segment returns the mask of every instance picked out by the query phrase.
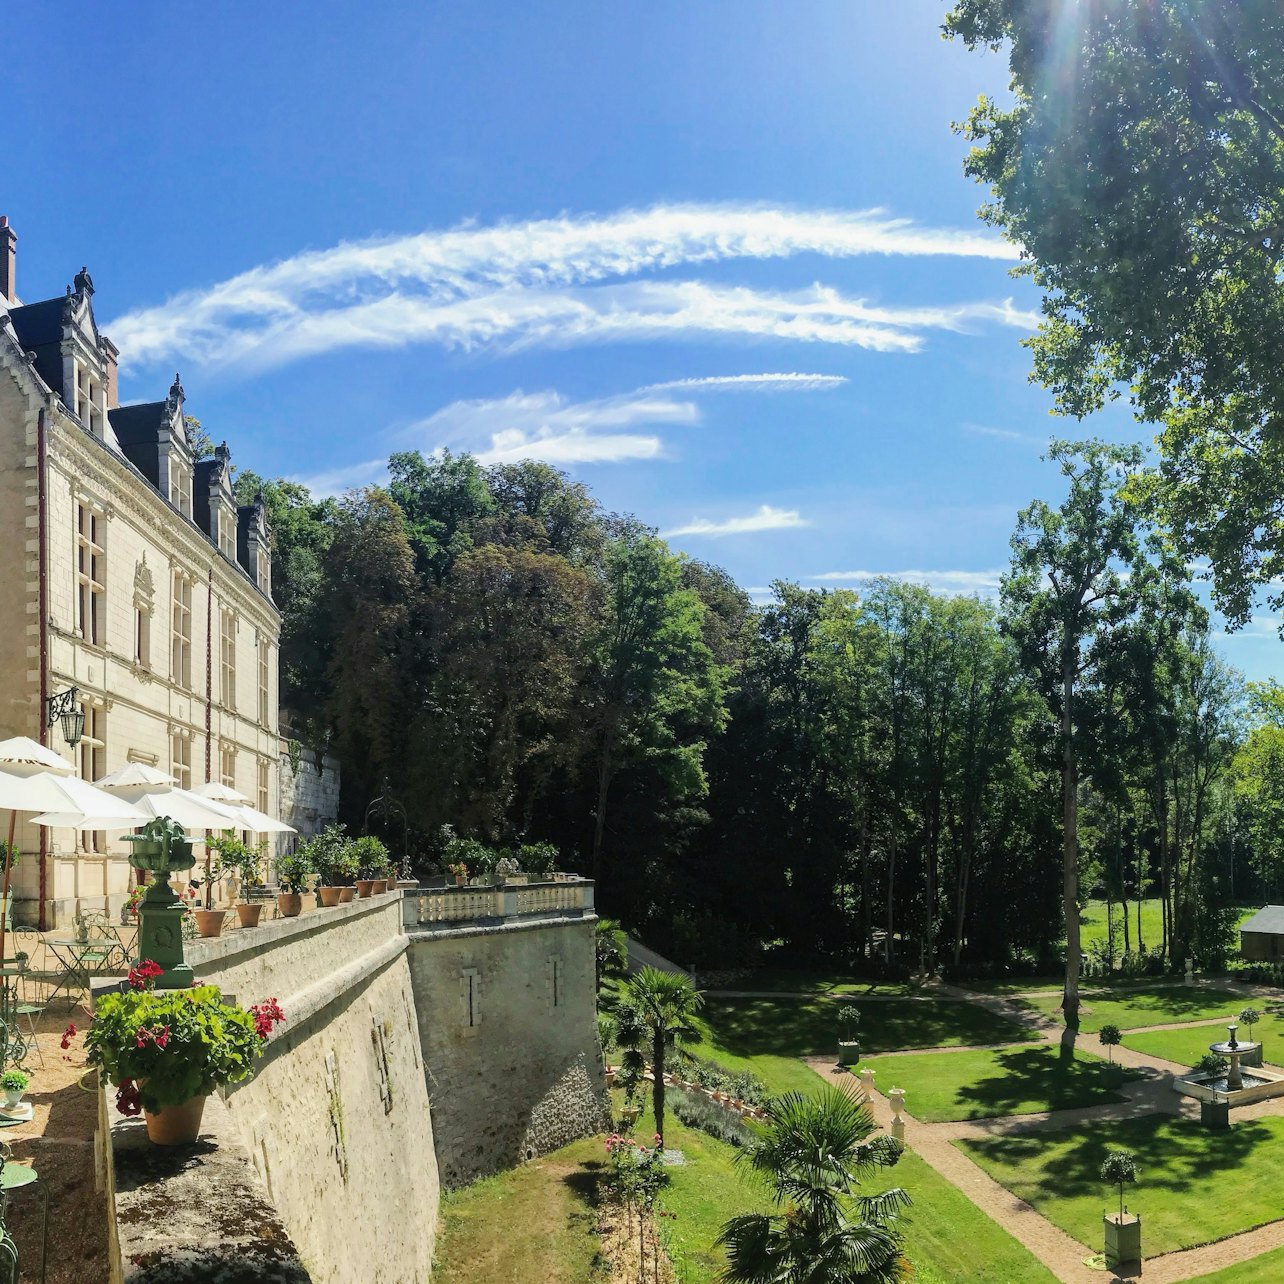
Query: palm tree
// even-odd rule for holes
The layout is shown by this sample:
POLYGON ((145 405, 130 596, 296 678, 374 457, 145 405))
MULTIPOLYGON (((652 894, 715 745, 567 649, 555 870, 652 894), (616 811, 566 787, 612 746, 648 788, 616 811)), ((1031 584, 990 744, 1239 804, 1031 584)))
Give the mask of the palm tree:
POLYGON ((717 1242, 726 1248, 728 1264, 721 1278, 727 1284, 890 1284, 903 1278, 905 1270, 900 1233, 894 1224, 898 1210, 908 1205, 909 1197, 900 1187, 871 1197, 854 1193, 859 1179, 876 1169, 893 1166, 902 1154, 902 1143, 886 1134, 869 1139, 875 1127, 871 1114, 856 1098, 828 1085, 817 1094, 788 1093, 767 1103, 764 1138, 740 1158, 770 1179, 778 1212, 772 1215, 753 1213, 736 1216, 725 1224, 717 1242))
POLYGON ((658 1145, 663 1148, 665 1096, 664 1074, 667 1053, 685 1044, 697 1041, 701 1034, 692 1021, 702 1002, 702 997, 685 975, 644 967, 630 980, 616 1012, 616 1044, 623 1050, 621 1079, 628 1085, 640 1083, 645 1057, 649 1050, 653 1078, 652 1095, 658 1145))

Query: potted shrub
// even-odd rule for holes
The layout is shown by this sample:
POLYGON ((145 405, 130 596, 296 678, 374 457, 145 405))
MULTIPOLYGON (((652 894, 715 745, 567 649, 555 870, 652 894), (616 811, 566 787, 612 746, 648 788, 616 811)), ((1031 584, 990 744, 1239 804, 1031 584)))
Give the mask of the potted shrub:
POLYGON ((855 1005, 847 1004, 838 1009, 839 1037, 837 1065, 842 1066, 849 1066, 857 1063, 860 1058, 860 1048, 857 1038, 860 1019, 859 1009, 855 1005))
POLYGON ((296 917, 302 912, 302 895, 311 888, 313 871, 306 845, 300 845, 295 851, 278 857, 276 863, 277 874, 280 891, 277 898, 279 912, 285 917, 296 917))
POLYGON ((1100 1044, 1106 1047, 1108 1052, 1108 1063, 1111 1068, 1107 1073, 1113 1073, 1113 1049, 1122 1042, 1122 1033, 1119 1027, 1114 1024, 1107 1023, 1102 1026, 1098 1035, 1100 1044))
POLYGON ((206 1097, 218 1086, 248 1078, 267 1038, 284 1016, 274 998, 246 1009, 223 1000, 216 986, 199 986, 188 989, 156 991, 153 986, 162 969, 148 959, 129 972, 128 985, 120 992, 100 996, 85 1041, 88 1064, 100 1067, 105 1077, 117 1087, 116 1107, 128 1117, 144 1111, 149 1139, 160 1145, 188 1144, 196 1140, 206 1097))
POLYGON ((319 902, 323 907, 333 907, 340 903, 344 882, 356 872, 357 858, 354 842, 347 837, 343 824, 332 824, 300 846, 306 850, 317 880, 317 894, 319 902))
POLYGON ((386 888, 387 875, 392 871, 392 861, 384 844, 372 835, 363 835, 352 840, 353 855, 358 869, 357 884, 358 894, 363 897, 382 893, 386 888))
POLYGON ((261 886, 266 840, 261 841, 257 846, 251 847, 229 834, 225 837, 221 858, 225 866, 235 868, 239 876, 240 898, 235 906, 241 928, 250 928, 258 926, 263 906, 261 902, 248 901, 249 888, 261 886))
POLYGON ((17 1108, 21 1103, 23 1094, 30 1081, 29 1075, 22 1070, 15 1067, 7 1070, 0 1076, 0 1091, 3 1095, 4 1108, 11 1111, 17 1108))
POLYGON ((467 864, 461 861, 456 863, 448 864, 447 869, 449 875, 454 879, 456 886, 465 886, 469 877, 469 870, 467 864))
MULTIPOLYGON (((1259 1010, 1251 1006, 1247 1006, 1238 1013, 1238 1022, 1248 1027, 1248 1041, 1253 1042, 1253 1026, 1263 1018, 1259 1010)), ((1263 1048, 1260 1046, 1252 1051, 1241 1056, 1241 1064, 1245 1066, 1261 1066, 1263 1062, 1263 1048)))
POLYGON ((363 835, 353 840, 356 861, 359 869, 363 870, 372 884, 372 894, 378 895, 388 890, 388 882, 394 868, 389 852, 381 840, 372 835, 363 835))
POLYGON ((1109 1150, 1101 1166, 1100 1177, 1103 1182, 1116 1185, 1119 1193, 1119 1212, 1105 1214, 1105 1256, 1108 1267, 1117 1268, 1120 1264, 1141 1260, 1141 1229, 1139 1217, 1127 1213, 1123 1200, 1123 1186, 1137 1181, 1136 1159, 1131 1152, 1124 1150, 1109 1150))

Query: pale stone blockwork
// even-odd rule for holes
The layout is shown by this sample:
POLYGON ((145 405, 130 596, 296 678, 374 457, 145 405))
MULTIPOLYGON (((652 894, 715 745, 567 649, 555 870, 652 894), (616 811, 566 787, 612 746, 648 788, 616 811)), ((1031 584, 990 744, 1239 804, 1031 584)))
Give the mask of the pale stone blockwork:
MULTIPOLYGON (((0 631, 0 739, 19 734, 46 741, 90 780, 136 760, 171 772, 190 785, 223 778, 268 813, 279 809, 278 660, 280 617, 271 599, 266 516, 261 503, 235 510, 230 499, 229 456, 222 447, 211 461, 193 461, 183 419, 184 391, 176 378, 166 401, 120 407, 115 400, 116 348, 95 327, 91 278, 82 269, 66 296, 28 305, 0 296, 0 597, 9 611, 10 627, 0 631), (58 727, 46 728, 45 700, 73 687, 86 714, 85 739, 69 749, 58 727)), ((24 857, 15 874, 18 917, 55 927, 80 909, 116 909, 128 890, 130 873, 120 837, 22 825, 18 838, 24 857)))
POLYGON ((595 1019, 594 915, 581 918, 507 921, 502 925, 453 928, 442 932, 411 932, 409 960, 418 1006, 418 1018, 432 1101, 437 1159, 443 1185, 456 1186, 538 1155, 600 1130, 606 1123, 604 1070, 595 1019), (554 1007, 551 991, 555 960, 560 993, 554 1007))

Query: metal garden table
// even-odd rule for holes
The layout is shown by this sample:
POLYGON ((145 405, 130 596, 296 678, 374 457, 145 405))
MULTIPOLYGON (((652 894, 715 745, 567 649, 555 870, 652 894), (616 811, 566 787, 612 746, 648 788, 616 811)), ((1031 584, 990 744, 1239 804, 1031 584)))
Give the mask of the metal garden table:
POLYGON ((60 976, 47 1001, 50 1005, 60 991, 65 992, 73 1004, 78 1001, 77 997, 82 991, 87 995, 93 979, 108 972, 114 963, 123 963, 127 961, 125 949, 117 940, 91 939, 83 941, 73 937, 45 937, 45 942, 59 964, 60 976))

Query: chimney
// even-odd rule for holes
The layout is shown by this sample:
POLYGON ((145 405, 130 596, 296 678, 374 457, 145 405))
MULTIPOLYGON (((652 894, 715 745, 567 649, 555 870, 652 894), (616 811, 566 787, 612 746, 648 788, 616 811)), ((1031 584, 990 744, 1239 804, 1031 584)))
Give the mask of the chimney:
POLYGON ((16 290, 16 247, 17 237, 9 223, 8 217, 0 214, 0 294, 10 303, 15 305, 18 301, 16 290))

